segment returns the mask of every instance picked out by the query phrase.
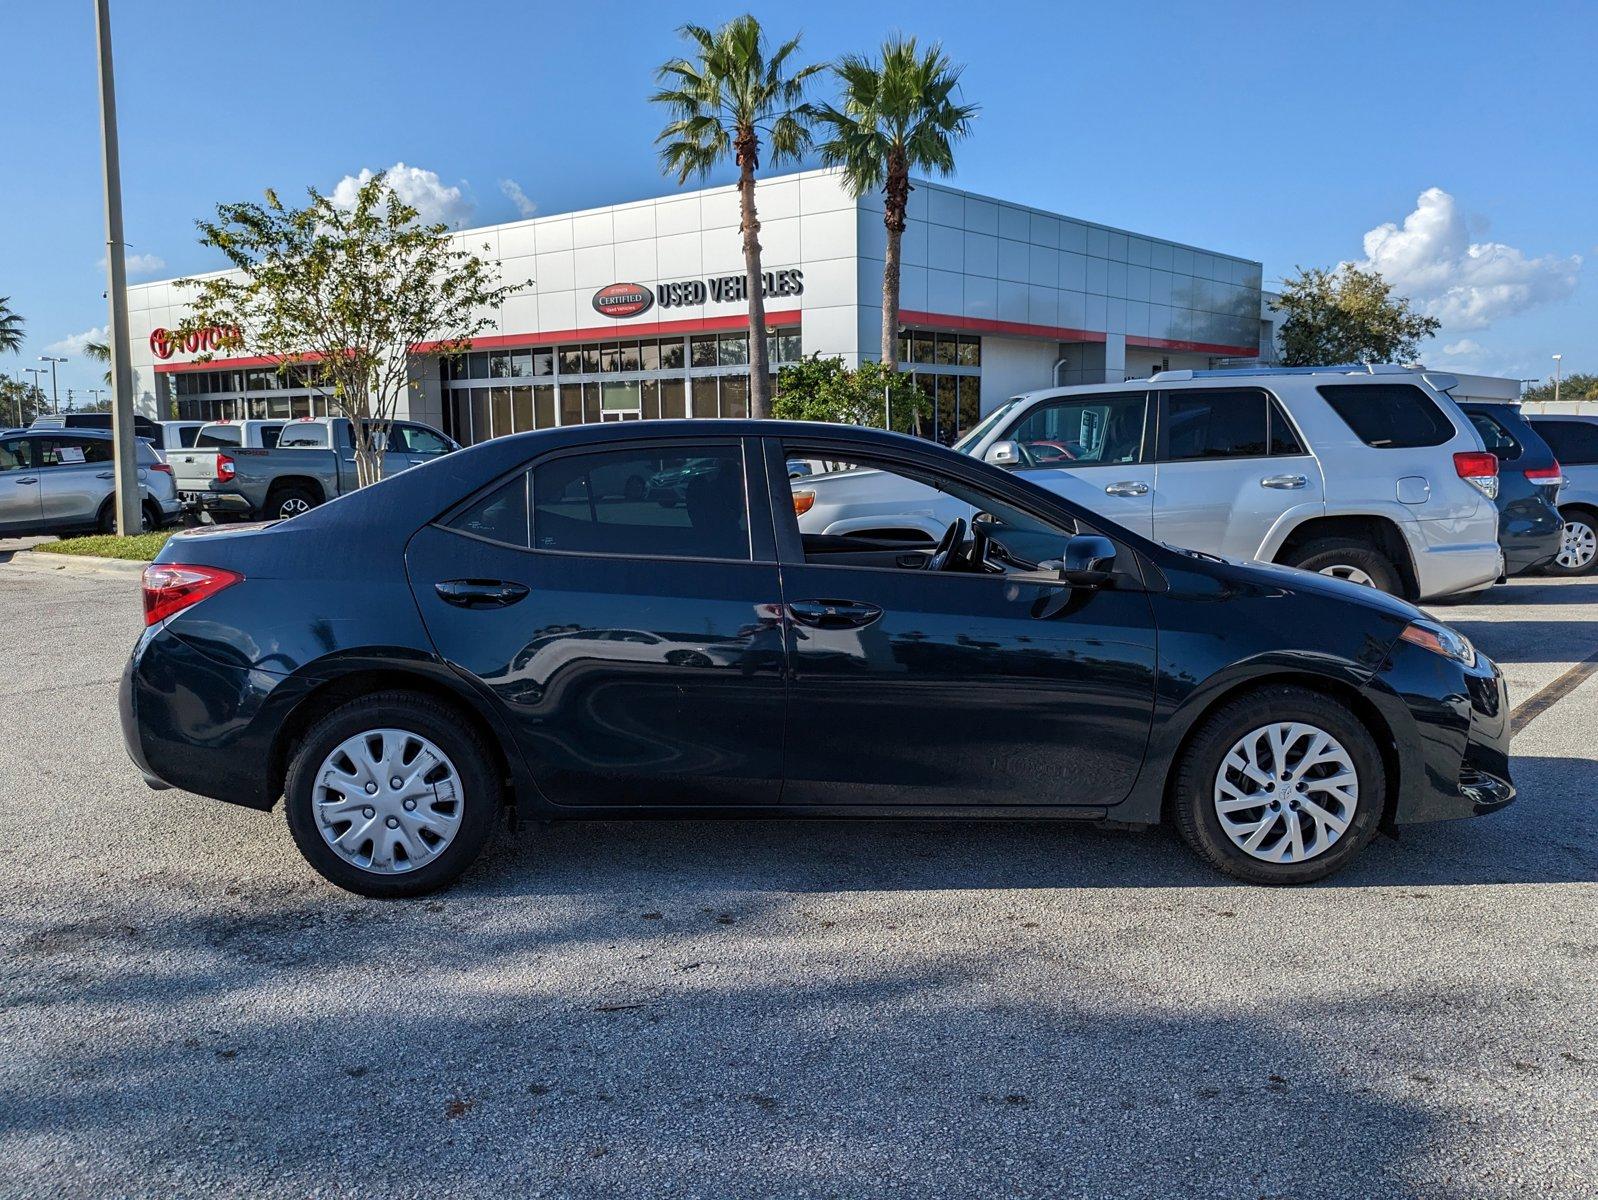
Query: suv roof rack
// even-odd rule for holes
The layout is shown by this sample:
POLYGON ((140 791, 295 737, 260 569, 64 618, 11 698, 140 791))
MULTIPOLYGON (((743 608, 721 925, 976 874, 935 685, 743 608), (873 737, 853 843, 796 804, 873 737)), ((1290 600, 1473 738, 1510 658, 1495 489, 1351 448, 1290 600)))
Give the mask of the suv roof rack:
POLYGON ((1197 370, 1187 369, 1159 371, 1150 377, 1150 381, 1176 381, 1192 379, 1271 375, 1306 375, 1325 374, 1348 375, 1362 374, 1377 375, 1417 373, 1421 368, 1392 363, 1347 363, 1300 367, 1260 366, 1197 370))

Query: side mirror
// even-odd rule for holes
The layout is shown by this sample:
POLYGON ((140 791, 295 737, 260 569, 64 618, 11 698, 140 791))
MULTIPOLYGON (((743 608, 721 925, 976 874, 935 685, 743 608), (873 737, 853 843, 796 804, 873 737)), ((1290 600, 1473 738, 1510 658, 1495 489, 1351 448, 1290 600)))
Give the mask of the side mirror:
POLYGON ((1065 549, 1063 565, 1060 570, 1060 578, 1074 587, 1097 587, 1107 582, 1111 577, 1116 556, 1115 546, 1109 539, 1099 535, 1076 535, 1069 539, 1065 549))
POLYGON ((1022 458, 1019 447, 1014 440, 1000 440, 988 447, 983 456, 984 461, 992 465, 1004 467, 1013 467, 1021 464, 1022 458))

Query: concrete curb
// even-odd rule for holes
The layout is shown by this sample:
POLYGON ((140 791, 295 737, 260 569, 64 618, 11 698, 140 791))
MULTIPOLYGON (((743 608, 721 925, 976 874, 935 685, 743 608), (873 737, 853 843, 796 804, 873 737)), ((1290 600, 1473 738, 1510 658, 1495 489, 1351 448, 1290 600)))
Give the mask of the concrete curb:
POLYGON ((63 571, 132 577, 139 577, 147 563, 99 556, 77 555, 45 552, 41 553, 30 550, 17 551, 0 569, 20 568, 31 573, 39 573, 63 571))

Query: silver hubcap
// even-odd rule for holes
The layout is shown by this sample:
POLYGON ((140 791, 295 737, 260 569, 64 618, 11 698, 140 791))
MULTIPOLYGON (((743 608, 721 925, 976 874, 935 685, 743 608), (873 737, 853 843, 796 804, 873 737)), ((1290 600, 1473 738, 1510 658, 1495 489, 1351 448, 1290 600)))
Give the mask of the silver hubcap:
POLYGON ((1348 751, 1327 732, 1303 722, 1283 722, 1259 727, 1238 740, 1225 757, 1214 784, 1213 799, 1219 823, 1230 840, 1252 858, 1274 863, 1298 863, 1321 855, 1341 838, 1352 822, 1358 802, 1359 779, 1348 751))
POLYGON ((1346 564, 1333 564, 1321 569, 1318 573, 1364 586, 1375 587, 1374 580, 1368 573, 1357 567, 1346 564))
POLYGON ((389 728, 370 730, 348 738, 327 755, 317 772, 313 801, 315 821, 324 840, 341 858, 362 870, 377 874, 398 874, 415 870, 436 858, 453 840, 461 826, 463 790, 460 775, 443 751, 427 739, 409 731, 389 728))
POLYGON ((1561 549, 1556 558, 1558 565, 1567 569, 1582 569, 1589 565, 1598 553, 1598 535, 1591 526, 1579 521, 1570 521, 1563 524, 1561 549))
POLYGON ((308 511, 311 507, 308 502, 301 498, 295 497, 280 502, 280 518, 287 519, 308 511))

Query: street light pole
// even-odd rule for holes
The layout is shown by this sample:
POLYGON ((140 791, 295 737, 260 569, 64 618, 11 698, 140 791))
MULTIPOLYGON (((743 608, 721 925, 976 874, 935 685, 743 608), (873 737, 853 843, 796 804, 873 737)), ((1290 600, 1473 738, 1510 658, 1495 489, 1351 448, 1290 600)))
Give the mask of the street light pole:
POLYGON ((109 318, 109 339, 112 386, 112 417, 117 531, 125 536, 139 532, 142 526, 134 428, 133 391, 126 298, 125 255, 111 34, 108 0, 94 0, 95 7, 105 204, 109 318))
MULTIPOLYGON (((39 382, 39 377, 45 373, 45 368, 25 368, 23 373, 33 376, 32 387, 42 400, 42 389, 39 382)), ((21 404, 19 400, 18 413, 18 421, 20 427, 23 423, 21 404)))
POLYGON ((40 361, 50 362, 50 371, 52 382, 52 413, 59 414, 59 399, 57 385, 56 365, 60 363, 65 363, 69 360, 65 357, 58 357, 46 355, 40 355, 40 361))
POLYGON ((1554 403, 1558 405, 1560 397, 1560 391, 1562 360, 1562 354, 1556 353, 1552 357, 1556 365, 1555 390, 1554 403))

